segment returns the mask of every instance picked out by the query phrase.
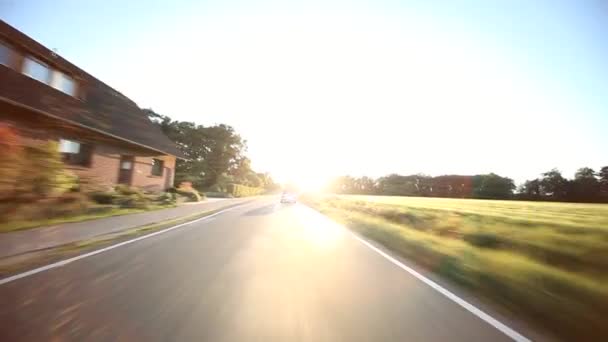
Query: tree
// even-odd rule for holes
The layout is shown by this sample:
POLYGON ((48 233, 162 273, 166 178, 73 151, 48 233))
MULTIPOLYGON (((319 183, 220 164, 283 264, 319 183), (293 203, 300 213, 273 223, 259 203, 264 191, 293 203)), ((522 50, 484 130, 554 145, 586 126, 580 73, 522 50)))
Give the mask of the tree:
POLYGON ((550 198, 557 200, 562 200, 566 199, 568 190, 568 181, 562 176, 560 171, 555 168, 542 174, 542 177, 540 183, 541 189, 541 193, 550 198))
POLYGON ((480 198, 503 199, 507 199, 512 197, 515 186, 513 180, 509 178, 500 176, 493 173, 485 175, 477 175, 473 177, 473 191, 474 197, 480 198))
POLYGON ((376 183, 374 179, 364 176, 362 177, 357 179, 356 182, 358 190, 363 194, 374 194, 376 191, 376 183))
POLYGON ((328 190, 335 193, 342 194, 351 194, 356 193, 355 190, 356 189, 355 184, 355 179, 350 176, 343 176, 333 179, 330 183, 328 190))
POLYGON ((574 180, 570 184, 570 188, 568 194, 568 198, 569 200, 585 202, 594 202, 599 200, 600 190, 600 184, 593 169, 586 167, 584 167, 577 170, 574 180))
POLYGON ((538 178, 533 180, 529 180, 527 181, 520 187, 519 192, 523 197, 523 198, 531 200, 535 199, 539 199, 542 197, 541 188, 541 182, 538 178))
POLYGON ((604 201, 608 201, 608 166, 603 166, 600 170, 598 174, 599 176, 599 181, 600 193, 604 201))
POLYGON ((242 178, 245 179, 247 173, 242 170, 246 158, 244 154, 247 148, 245 140, 230 126, 223 124, 207 127, 190 122, 175 121, 166 116, 156 113, 150 109, 143 110, 152 121, 156 123, 169 138, 176 143, 186 158, 185 162, 179 159, 176 165, 176 183, 185 180, 193 182, 194 186, 206 188, 217 183, 222 174, 243 173, 242 178))
POLYGON ((397 174, 391 174, 387 176, 379 178, 376 183, 376 192, 387 195, 412 196, 430 196, 432 192, 432 186, 431 177, 422 174, 404 176, 397 174))
POLYGON ((600 179, 600 182, 603 184, 608 184, 608 166, 605 166, 601 168, 598 174, 600 179))
POLYGON ((260 179, 262 183, 262 187, 268 191, 274 191, 279 189, 281 184, 277 184, 273 179, 269 173, 257 173, 258 178, 260 179))

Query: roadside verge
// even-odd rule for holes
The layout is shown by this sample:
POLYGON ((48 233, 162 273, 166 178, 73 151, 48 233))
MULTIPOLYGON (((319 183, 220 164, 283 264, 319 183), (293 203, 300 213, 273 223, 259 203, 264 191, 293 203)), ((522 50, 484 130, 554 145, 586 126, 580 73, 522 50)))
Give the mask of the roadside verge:
POLYGON ((249 200, 227 205, 220 208, 203 211, 197 213, 150 224, 146 224, 124 230, 64 244, 54 247, 32 251, 0 259, 0 285, 54 268, 62 266, 71 262, 97 254, 179 228, 220 214, 248 204, 254 200, 249 200))
MULTIPOLYGON (((470 247, 454 239, 435 235, 384 219, 377 211, 361 210, 356 207, 329 205, 324 201, 307 200, 306 204, 370 241, 395 255, 432 273, 454 287, 463 289, 463 293, 474 293, 476 299, 480 299, 490 307, 499 309, 509 317, 522 317, 527 322, 535 322, 535 330, 541 330, 570 339, 581 340, 597 340, 604 336, 605 328, 601 324, 606 296, 602 295, 606 291, 599 286, 580 287, 586 283, 571 275, 560 277, 554 276, 562 274, 557 272, 547 274, 544 268, 530 261, 523 263, 521 257, 508 255, 505 251, 496 252, 476 247, 470 247), (593 329, 585 329, 585 326, 593 326, 593 329)), ((403 217, 412 213, 405 209, 403 217)))

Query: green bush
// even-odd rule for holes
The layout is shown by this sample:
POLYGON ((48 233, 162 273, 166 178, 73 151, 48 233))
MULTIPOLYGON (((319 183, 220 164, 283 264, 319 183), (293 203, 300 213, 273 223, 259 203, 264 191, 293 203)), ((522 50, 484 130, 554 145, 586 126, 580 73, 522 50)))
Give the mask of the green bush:
POLYGON ((198 202, 206 198, 204 194, 200 194, 197 190, 191 187, 185 186, 181 186, 183 187, 173 188, 169 189, 168 192, 174 193, 178 195, 186 198, 188 202, 198 202))
POLYGON ((138 188, 122 184, 119 184, 114 187, 115 192, 121 195, 125 195, 127 196, 134 195, 143 196, 144 194, 142 190, 138 188))
POLYGON ((213 184, 215 185, 210 186, 207 190, 211 193, 226 193, 226 187, 218 184, 213 184))
MULTIPOLYGON (((21 162, 19 166, 20 171, 16 179, 15 189, 18 196, 24 194, 32 194, 42 198, 50 196, 54 194, 63 192, 62 190, 70 177, 64 172, 64 165, 61 160, 61 156, 59 152, 57 143, 53 141, 49 141, 42 144, 29 146, 23 148, 21 162)), ((68 184, 68 188, 72 186, 68 184)))
POLYGON ((115 192, 111 192, 97 191, 98 192, 93 192, 88 194, 89 198, 95 202, 99 204, 114 204, 115 200, 119 195, 115 192))
POLYGON ((127 208, 146 209, 151 203, 152 199, 144 193, 141 189, 122 184, 114 186, 114 192, 96 192, 93 196, 102 202, 99 204, 108 204, 108 202, 119 206, 122 208, 127 208))
POLYGON ((176 195, 175 193, 167 192, 163 192, 158 196, 157 200, 160 204, 165 205, 170 205, 175 204, 177 200, 176 195))
POLYGON ((123 208, 147 209, 151 203, 146 197, 136 194, 131 195, 126 195, 120 196, 115 199, 114 203, 119 205, 122 209, 123 208))
POLYGON ((24 162, 23 145, 19 136, 10 126, 4 123, 0 123, 0 200, 7 200, 12 198, 16 187, 18 178, 23 171, 22 166, 24 162))
POLYGON ((27 205, 18 205, 13 207, 7 221, 28 221, 46 219, 50 219, 63 216, 85 214, 90 207, 90 203, 86 195, 79 193, 72 192, 70 193, 65 193, 59 196, 40 199, 32 202, 27 205))
POLYGON ((57 173, 55 180, 55 190, 60 193, 67 192, 75 192, 80 191, 80 181, 78 176, 67 170, 62 170, 57 173))
POLYGON ((65 169, 58 148, 57 142, 51 141, 25 144, 14 129, 5 124, 0 124, 0 199, 13 200, 24 202, 54 196, 66 192, 78 190, 79 184, 78 177, 65 169))
POLYGON ((261 188, 250 187, 238 184, 228 184, 226 187, 227 192, 233 196, 236 197, 242 197, 255 196, 261 194, 264 190, 265 189, 261 188))

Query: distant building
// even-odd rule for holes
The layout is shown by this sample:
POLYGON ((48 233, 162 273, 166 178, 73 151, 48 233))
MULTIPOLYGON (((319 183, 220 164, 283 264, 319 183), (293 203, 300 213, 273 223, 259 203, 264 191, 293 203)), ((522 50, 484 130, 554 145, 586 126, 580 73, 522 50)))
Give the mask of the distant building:
POLYGON ((56 140, 67 168, 79 176, 91 179, 100 184, 111 185, 121 183, 152 190, 161 190, 173 186, 175 161, 182 156, 177 148, 132 100, 77 67, 0 19, 0 121, 15 127, 19 134, 29 141, 42 140, 56 140))

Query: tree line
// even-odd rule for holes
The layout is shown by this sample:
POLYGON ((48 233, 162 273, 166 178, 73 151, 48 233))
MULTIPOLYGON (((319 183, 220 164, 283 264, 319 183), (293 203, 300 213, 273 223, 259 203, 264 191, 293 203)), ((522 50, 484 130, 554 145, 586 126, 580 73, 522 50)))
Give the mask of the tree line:
POLYGON ((543 200, 579 202, 608 202, 608 166, 602 168, 599 172, 587 167, 580 168, 575 174, 573 179, 565 179, 559 170, 555 169, 542 173, 541 177, 527 181, 517 188, 511 178, 503 177, 493 173, 469 176, 465 175, 445 175, 433 177, 421 174, 407 175, 392 174, 375 179, 368 177, 358 177, 344 176, 335 178, 326 189, 331 192, 343 194, 364 194, 402 196, 440 197, 459 198, 502 199, 543 200))
POLYGON ((176 161, 175 178, 176 184, 186 181, 191 183, 197 189, 207 191, 225 191, 229 184, 236 184, 259 188, 264 188, 268 190, 274 190, 279 187, 268 173, 255 172, 251 167, 251 160, 246 156, 247 142, 231 126, 224 124, 219 124, 211 126, 205 126, 190 122, 174 120, 167 116, 155 112, 151 109, 143 109, 149 119, 160 127, 164 134, 176 144, 187 159, 176 161))

